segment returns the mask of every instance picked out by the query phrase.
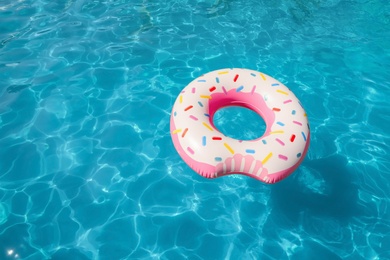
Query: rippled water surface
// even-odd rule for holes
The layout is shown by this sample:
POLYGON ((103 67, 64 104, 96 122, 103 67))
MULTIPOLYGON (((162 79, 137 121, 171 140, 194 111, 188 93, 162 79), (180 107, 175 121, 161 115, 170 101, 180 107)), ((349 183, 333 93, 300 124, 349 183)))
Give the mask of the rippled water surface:
MULTIPOLYGON (((61 1, 31 0, 9 1, 0 0, 0 259, 326 259, 390 259, 390 24, 390 3, 385 0, 293 0, 283 1, 227 0, 97 1, 75 0, 61 1), (312 141, 307 157, 294 174, 278 184, 268 185, 244 176, 207 180, 196 174, 179 157, 170 139, 169 117, 175 98, 189 82, 206 72, 227 67, 241 67, 261 71, 278 79, 294 91, 308 113, 312 132, 312 141)), ((248 136, 255 135, 260 121, 243 109, 220 116, 220 127, 239 132, 241 120, 226 122, 235 113, 247 118, 248 136)))

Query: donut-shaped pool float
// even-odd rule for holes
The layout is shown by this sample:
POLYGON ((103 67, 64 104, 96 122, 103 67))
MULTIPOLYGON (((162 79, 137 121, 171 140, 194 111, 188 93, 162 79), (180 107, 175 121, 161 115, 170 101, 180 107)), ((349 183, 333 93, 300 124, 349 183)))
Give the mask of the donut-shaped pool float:
POLYGON ((254 178, 266 183, 275 183, 287 177, 297 168, 304 158, 308 149, 310 140, 310 131, 306 113, 296 96, 283 84, 270 76, 253 70, 234 68, 236 69, 224 69, 210 72, 194 80, 181 91, 174 104, 170 120, 170 129, 173 143, 180 156, 191 168, 202 176, 208 178, 214 178, 231 174, 243 174, 254 178), (266 123, 266 129, 264 135, 254 140, 237 140, 226 136, 213 125, 213 116, 217 110, 227 106, 239 106, 251 109, 260 115, 266 123))

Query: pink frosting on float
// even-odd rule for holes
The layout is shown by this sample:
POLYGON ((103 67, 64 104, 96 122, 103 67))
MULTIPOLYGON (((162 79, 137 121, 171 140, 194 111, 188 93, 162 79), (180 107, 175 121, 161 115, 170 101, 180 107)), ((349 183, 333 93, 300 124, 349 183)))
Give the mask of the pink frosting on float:
POLYGON ((266 130, 263 136, 266 136, 271 131, 271 127, 275 120, 275 116, 274 111, 267 107, 266 103, 261 95, 257 93, 252 93, 238 92, 233 89, 225 93, 213 93, 209 102, 209 106, 210 124, 215 128, 216 128, 213 123, 213 117, 217 110, 227 106, 239 106, 251 109, 258 114, 263 118, 266 124, 266 130))

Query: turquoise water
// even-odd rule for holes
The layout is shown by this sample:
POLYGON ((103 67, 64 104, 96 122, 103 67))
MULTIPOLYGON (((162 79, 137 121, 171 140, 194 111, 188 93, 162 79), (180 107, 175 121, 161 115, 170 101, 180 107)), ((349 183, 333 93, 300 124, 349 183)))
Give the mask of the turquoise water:
MULTIPOLYGON (((81 0, 55 1, 42 0, 8 1, 0 0, 0 259, 390 259, 390 105, 390 4, 385 0, 302 0, 274 1, 236 0, 89 1, 81 0), (308 113, 312 132, 312 142, 306 159, 293 175, 278 184, 268 185, 244 176, 208 180, 197 175, 180 159, 170 139, 169 118, 173 103, 182 88, 201 74, 224 67, 240 67, 262 71, 286 84, 301 101, 308 113)), ((239 131, 243 118, 248 127, 245 135, 253 138, 262 122, 244 109, 220 115, 219 128, 232 132, 239 131), (238 113, 239 120, 227 120, 238 113)))

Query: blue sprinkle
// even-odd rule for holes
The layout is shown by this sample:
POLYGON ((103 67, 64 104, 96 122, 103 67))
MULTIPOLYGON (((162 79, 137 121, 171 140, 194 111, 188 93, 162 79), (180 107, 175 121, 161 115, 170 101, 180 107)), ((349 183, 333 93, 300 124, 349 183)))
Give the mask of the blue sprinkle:
POLYGON ((256 77, 256 74, 252 73, 251 72, 251 76, 256 77))
POLYGON ((216 77, 216 82, 219 83, 220 82, 218 77, 216 77))
POLYGON ((215 157, 215 161, 219 161, 217 162, 222 161, 222 158, 220 157, 215 157))
POLYGON ((306 140, 306 136, 304 132, 301 132, 304 139, 305 142, 306 140))
POLYGON ((206 146, 206 136, 203 136, 202 139, 202 145, 205 146, 206 146))
POLYGON ((206 113, 204 115, 207 117, 211 116, 210 115, 206 113))
POLYGON ((177 114, 176 110, 174 113, 174 116, 178 115, 177 114))
POLYGON ((296 111, 294 110, 292 110, 292 115, 295 115, 296 113, 296 111))
POLYGON ((241 86, 237 88, 236 91, 236 92, 240 92, 244 87, 245 86, 241 86))
POLYGON ((279 84, 277 83, 273 83, 272 86, 279 86, 279 84))
POLYGON ((255 153, 255 150, 251 149, 246 149, 246 153, 253 154, 255 153))
POLYGON ((284 126, 285 124, 279 121, 276 123, 281 126, 284 126))
POLYGON ((203 106, 203 105, 199 100, 198 103, 202 108, 203 106))
POLYGON ((206 82, 206 80, 198 80, 198 82, 206 82))
POLYGON ((297 156, 297 158, 300 158, 301 157, 301 153, 298 153, 297 156))
POLYGON ((262 140, 263 144, 267 144, 267 141, 266 140, 262 140))

